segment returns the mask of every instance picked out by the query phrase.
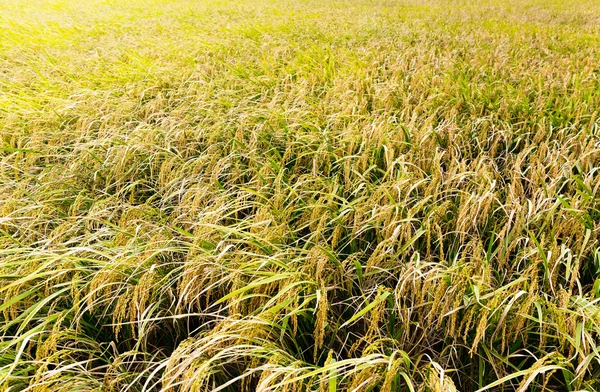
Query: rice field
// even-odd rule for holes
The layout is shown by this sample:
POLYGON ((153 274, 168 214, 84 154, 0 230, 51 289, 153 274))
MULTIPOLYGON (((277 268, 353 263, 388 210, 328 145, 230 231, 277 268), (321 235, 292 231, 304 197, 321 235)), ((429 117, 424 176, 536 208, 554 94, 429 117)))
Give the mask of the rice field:
POLYGON ((0 0, 0 392, 54 392, 347 391, 368 392, 599 391, 600 383, 600 3, 594 0, 463 0, 123 0, 0 0))

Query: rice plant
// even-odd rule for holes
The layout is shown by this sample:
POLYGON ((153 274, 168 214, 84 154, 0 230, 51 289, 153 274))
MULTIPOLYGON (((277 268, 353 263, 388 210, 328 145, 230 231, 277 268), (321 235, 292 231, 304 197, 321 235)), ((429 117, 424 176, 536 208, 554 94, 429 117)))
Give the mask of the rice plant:
POLYGON ((466 392, 501 391, 597 391, 600 385, 600 3, 590 0, 443 1, 439 0, 241 0, 236 2, 204 0, 0 0, 0 390, 9 392, 360 391, 466 392))

